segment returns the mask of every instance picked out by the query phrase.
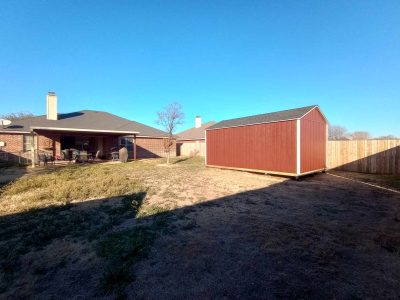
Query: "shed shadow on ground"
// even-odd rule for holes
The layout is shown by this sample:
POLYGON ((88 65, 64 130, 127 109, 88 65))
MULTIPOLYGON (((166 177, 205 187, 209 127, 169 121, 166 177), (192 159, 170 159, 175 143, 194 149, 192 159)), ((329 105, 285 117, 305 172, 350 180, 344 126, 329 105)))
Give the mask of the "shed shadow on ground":
MULTIPOLYGON (((123 266, 127 263, 132 276, 128 278, 115 276, 111 279, 125 283, 117 291, 130 298, 185 298, 189 299, 222 298, 270 299, 373 298, 397 298, 400 294, 397 286, 400 275, 400 201, 397 195, 348 182, 322 174, 297 181, 290 180, 264 188, 240 193, 189 206, 138 218, 137 211, 146 194, 138 194, 47 208, 0 217, 0 237, 2 264, 2 296, 50 298, 91 297, 99 296, 98 286, 115 257, 97 255, 100 242, 122 232, 114 242, 117 246, 116 257, 126 254, 117 263, 123 266), (138 226, 149 226, 150 251, 132 263, 131 259, 143 250, 125 251, 125 238, 138 226)), ((109 290, 107 296, 113 296, 114 290, 109 290)))

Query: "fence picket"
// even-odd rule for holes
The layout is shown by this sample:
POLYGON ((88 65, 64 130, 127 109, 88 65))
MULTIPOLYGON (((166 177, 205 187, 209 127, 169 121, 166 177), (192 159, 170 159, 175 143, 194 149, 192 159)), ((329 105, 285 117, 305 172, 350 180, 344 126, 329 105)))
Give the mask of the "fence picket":
POLYGON ((327 167, 330 169, 336 169, 348 171, 363 172, 377 174, 396 174, 400 175, 400 140, 355 140, 351 141, 328 141, 327 162, 327 167))

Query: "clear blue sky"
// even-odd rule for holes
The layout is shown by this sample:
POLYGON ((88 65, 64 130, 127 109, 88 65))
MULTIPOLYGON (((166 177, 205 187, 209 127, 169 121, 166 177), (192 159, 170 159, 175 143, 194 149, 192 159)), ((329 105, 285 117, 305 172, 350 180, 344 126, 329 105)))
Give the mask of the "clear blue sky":
POLYGON ((319 104, 331 123, 343 125, 350 130, 368 130, 374 135, 395 134, 400 136, 400 1, 296 1, 32 1, 0 1, 0 114, 18 111, 28 111, 38 114, 45 114, 45 96, 48 90, 58 94, 60 113, 84 109, 105 110, 155 127, 156 112, 170 102, 177 101, 182 103, 186 117, 183 128, 193 127, 195 114, 201 115, 204 121, 225 119, 315 104, 319 104))

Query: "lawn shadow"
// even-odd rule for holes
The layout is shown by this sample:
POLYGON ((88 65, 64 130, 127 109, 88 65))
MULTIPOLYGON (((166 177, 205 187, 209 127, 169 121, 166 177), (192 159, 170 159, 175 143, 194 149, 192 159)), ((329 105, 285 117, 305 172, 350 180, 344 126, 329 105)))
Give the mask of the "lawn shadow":
POLYGON ((28 167, 26 166, 19 166, 18 164, 10 162, 1 162, 0 169, 0 189, 4 186, 11 182, 16 180, 28 173, 28 167))
POLYGON ((145 194, 143 193, 71 204, 59 207, 49 207, 0 217, 0 235, 2 274, 2 297, 52 297, 70 298, 78 294, 87 298, 101 296, 136 298, 195 298, 297 299, 346 298, 395 298, 399 296, 398 285, 400 244, 396 244, 400 223, 396 218, 396 213, 400 212, 400 203, 395 195, 320 174, 300 181, 288 180, 259 189, 251 190, 168 211, 158 210, 153 214, 139 214, 145 194))

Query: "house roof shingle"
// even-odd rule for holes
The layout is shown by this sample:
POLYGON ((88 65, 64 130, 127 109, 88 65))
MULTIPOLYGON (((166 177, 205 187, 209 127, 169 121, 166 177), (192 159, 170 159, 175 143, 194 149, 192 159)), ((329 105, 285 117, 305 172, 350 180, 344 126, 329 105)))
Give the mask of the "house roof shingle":
POLYGON ((293 109, 275 112, 256 115, 238 118, 225 120, 219 122, 208 128, 208 130, 224 128, 242 126, 247 125, 251 125, 263 123, 268 123, 282 121, 291 120, 300 118, 313 109, 319 106, 315 105, 293 109))
POLYGON ((138 136, 161 137, 167 136, 167 133, 158 129, 133 121, 105 112, 89 110, 83 110, 75 112, 63 114, 58 114, 58 120, 48 120, 45 115, 21 119, 15 121, 9 126, 0 130, 13 132, 18 131, 26 132, 31 130, 33 128, 49 128, 80 130, 84 129, 89 131, 91 130, 108 132, 115 132, 138 133, 138 136))
POLYGON ((212 121, 202 124, 202 126, 198 128, 194 127, 186 130, 179 133, 177 133, 178 139, 179 140, 192 140, 205 139, 205 130, 216 123, 215 121, 212 121))

